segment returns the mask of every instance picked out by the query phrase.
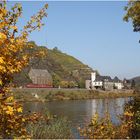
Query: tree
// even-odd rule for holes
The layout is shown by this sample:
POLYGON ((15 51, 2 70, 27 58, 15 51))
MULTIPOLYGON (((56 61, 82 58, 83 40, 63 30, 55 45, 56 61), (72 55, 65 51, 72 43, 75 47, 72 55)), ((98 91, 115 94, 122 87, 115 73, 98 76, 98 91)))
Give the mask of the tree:
POLYGON ((72 81, 69 81, 68 86, 68 88, 75 88, 77 86, 76 82, 72 81))
POLYGON ((55 52, 62 52, 57 48, 59 47, 54 47, 53 50, 55 52))
POLYGON ((64 88, 68 88, 68 83, 69 85, 68 81, 61 81, 60 84, 61 87, 64 88))
POLYGON ((53 83, 53 87, 59 87, 60 85, 61 78, 56 74, 55 73, 52 75, 53 83))
POLYGON ((138 0, 133 0, 135 1, 131 0, 130 0, 125 8, 126 13, 123 19, 125 20, 123 21, 129 22, 127 21, 132 20, 133 27, 133 31, 136 32, 140 32, 140 1, 138 0))
POLYGON ((131 88, 134 89, 135 87, 135 82, 134 78, 131 82, 131 88))
POLYGON ((78 87, 81 88, 85 88, 85 81, 80 78, 78 82, 78 87))
POLYGON ((21 71, 23 67, 27 66, 29 61, 30 57, 32 57, 26 50, 31 48, 34 46, 30 44, 27 44, 29 34, 33 31, 37 29, 39 30, 43 24, 42 19, 47 16, 46 10, 48 6, 47 4, 35 15, 31 17, 31 18, 20 32, 18 31, 20 31, 16 25, 19 18, 21 17, 22 13, 22 7, 19 3, 15 4, 9 11, 6 6, 8 2, 4 1, 1 1, 0 4, 0 138, 24 138, 28 136, 28 135, 25 128, 25 120, 27 120, 23 117, 22 110, 22 106, 14 100, 13 96, 9 89, 9 84, 13 79, 13 74, 17 73, 21 71))

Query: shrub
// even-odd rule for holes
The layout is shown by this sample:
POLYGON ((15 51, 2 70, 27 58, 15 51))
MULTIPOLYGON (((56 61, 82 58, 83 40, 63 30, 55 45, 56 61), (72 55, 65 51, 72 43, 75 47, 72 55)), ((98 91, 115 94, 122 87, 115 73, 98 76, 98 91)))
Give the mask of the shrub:
POLYGON ((66 118, 52 118, 54 119, 50 119, 48 122, 43 120, 44 121, 40 120, 35 124, 32 124, 32 123, 27 126, 27 129, 30 133, 32 138, 35 139, 68 139, 72 138, 71 132, 71 128, 70 124, 67 120, 66 118))
POLYGON ((132 132, 133 128, 134 130, 134 125, 135 125, 133 120, 134 118, 134 112, 132 112, 132 106, 130 106, 126 108, 123 115, 121 116, 120 117, 121 123, 118 125, 113 124, 113 122, 111 120, 109 113, 106 113, 105 117, 103 118, 99 118, 98 114, 96 113, 93 117, 89 125, 83 129, 80 128, 80 134, 86 138, 95 139, 124 139, 131 138, 133 137, 132 132))

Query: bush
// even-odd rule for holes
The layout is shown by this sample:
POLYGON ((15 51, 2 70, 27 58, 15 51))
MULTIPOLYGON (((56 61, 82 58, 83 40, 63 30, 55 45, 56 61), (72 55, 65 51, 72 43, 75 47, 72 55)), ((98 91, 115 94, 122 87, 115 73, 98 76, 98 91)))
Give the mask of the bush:
POLYGON ((131 101, 127 104, 125 105, 125 109, 124 113, 120 116, 120 119, 121 123, 117 125, 113 124, 113 123, 111 120, 109 113, 106 113, 105 117, 103 118, 99 118, 99 115, 97 114, 94 115, 89 125, 86 127, 82 129, 80 127, 80 131, 81 135, 85 137, 85 138, 96 139, 117 139, 140 138, 140 116, 140 100, 136 101, 137 100, 132 100, 134 101, 131 101))
POLYGON ((35 124, 29 124, 27 127, 28 131, 31 133, 31 137, 34 139, 68 139, 72 138, 71 131, 71 126, 67 119, 65 118, 52 118, 54 119, 50 119, 49 122, 43 121, 41 120, 39 121, 35 124))

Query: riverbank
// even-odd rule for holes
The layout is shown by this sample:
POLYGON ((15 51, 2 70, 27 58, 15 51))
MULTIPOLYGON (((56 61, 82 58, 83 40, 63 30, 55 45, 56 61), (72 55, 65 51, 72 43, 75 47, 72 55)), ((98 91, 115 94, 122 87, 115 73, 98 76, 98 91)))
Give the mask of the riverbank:
POLYGON ((12 89, 13 92, 15 97, 18 101, 45 101, 62 100, 79 100, 90 99, 107 98, 112 98, 129 97, 133 97, 138 95, 135 92, 134 94, 132 90, 124 90, 116 91, 118 90, 110 91, 103 91, 95 90, 97 91, 82 89, 53 89, 29 88, 21 88, 23 89, 17 88, 12 89))

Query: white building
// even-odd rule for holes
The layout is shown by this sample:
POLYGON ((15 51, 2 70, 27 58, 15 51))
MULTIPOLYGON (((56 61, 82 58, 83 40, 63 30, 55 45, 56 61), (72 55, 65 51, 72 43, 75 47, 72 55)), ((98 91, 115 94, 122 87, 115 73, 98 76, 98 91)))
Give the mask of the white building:
POLYGON ((124 86, 121 80, 118 79, 118 77, 116 77, 113 79, 114 83, 114 87, 117 89, 122 89, 124 86))
POLYGON ((86 80, 85 85, 86 88, 89 89, 98 89, 98 88, 106 90, 113 90, 114 88, 117 89, 121 89, 123 88, 123 84, 121 80, 120 80, 116 77, 113 79, 112 80, 110 76, 100 76, 95 73, 97 72, 93 72, 92 74, 91 72, 91 80, 86 80))
POLYGON ((91 72, 91 88, 93 89, 97 87, 102 87, 103 85, 103 83, 101 79, 97 78, 96 73, 97 72, 93 72, 92 74, 91 72))

